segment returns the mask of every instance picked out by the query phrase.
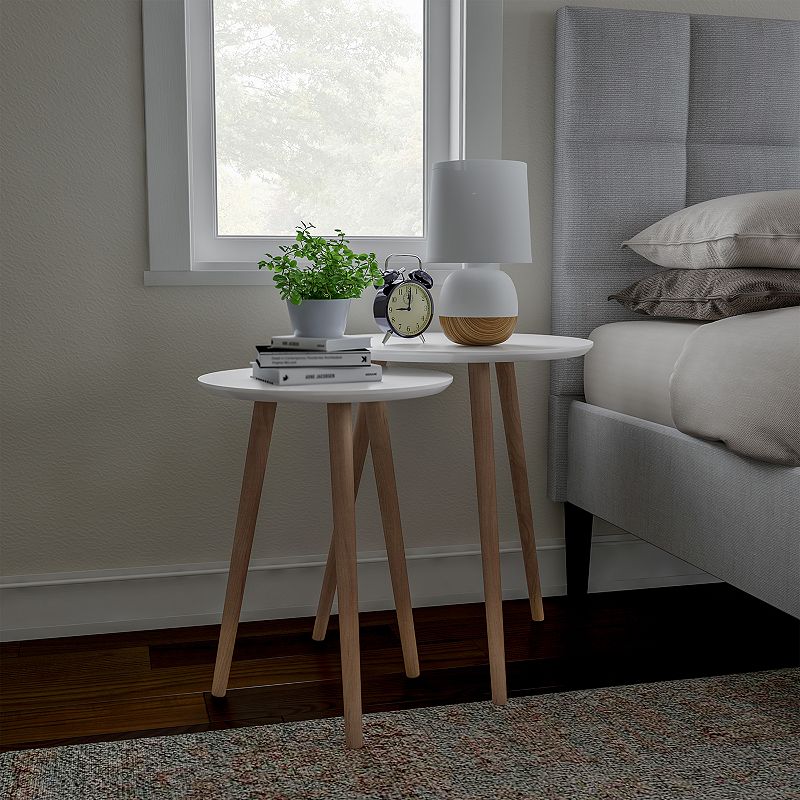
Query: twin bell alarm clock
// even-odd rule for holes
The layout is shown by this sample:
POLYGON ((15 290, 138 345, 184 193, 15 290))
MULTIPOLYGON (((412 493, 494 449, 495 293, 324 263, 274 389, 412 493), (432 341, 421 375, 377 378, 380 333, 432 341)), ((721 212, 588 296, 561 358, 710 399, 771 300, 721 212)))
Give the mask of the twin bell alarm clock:
POLYGON ((383 274, 384 284, 379 287, 373 303, 373 316, 378 327, 385 333, 384 344, 394 335, 405 338, 423 337, 433 318, 433 300, 430 290, 434 282, 429 274, 422 269, 421 259, 417 255, 403 254, 388 255, 385 261, 383 274), (405 268, 390 269, 389 261, 394 258, 414 258, 418 263, 419 267, 406 275, 405 268))

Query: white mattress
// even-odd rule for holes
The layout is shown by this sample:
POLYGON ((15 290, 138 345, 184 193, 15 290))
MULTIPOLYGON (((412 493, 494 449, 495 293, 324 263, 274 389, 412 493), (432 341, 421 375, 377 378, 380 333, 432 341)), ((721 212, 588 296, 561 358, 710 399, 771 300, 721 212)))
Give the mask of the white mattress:
POLYGON ((646 320, 612 323, 598 327, 589 336, 595 345, 584 358, 584 389, 586 401, 591 404, 675 428, 670 408, 669 380, 676 362, 688 337, 706 322, 648 319, 646 320))

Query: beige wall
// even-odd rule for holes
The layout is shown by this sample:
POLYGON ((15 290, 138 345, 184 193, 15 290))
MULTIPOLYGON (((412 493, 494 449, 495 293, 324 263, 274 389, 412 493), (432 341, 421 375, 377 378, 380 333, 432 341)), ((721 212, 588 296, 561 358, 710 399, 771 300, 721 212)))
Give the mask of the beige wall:
MULTIPOLYGON (((246 404, 213 399, 195 388, 198 373, 246 364, 253 344, 286 327, 286 309, 269 289, 253 287, 143 288, 142 275, 147 259, 140 5, 132 0, 2 0, 2 382, 2 575, 216 561, 227 557, 249 419, 246 404)), ((530 162, 536 266, 512 271, 522 300, 520 330, 546 332, 549 327, 549 293, 553 11, 560 3, 541 0, 506 0, 504 71, 504 156, 530 162)), ((409 546, 421 547, 476 542, 470 436, 463 371, 457 371, 457 384, 442 396, 397 406, 392 430, 409 546)), ((328 533, 326 436, 322 408, 281 408, 254 555, 264 557, 323 553, 328 533)), ((520 370, 525 432, 535 486, 536 520, 541 538, 559 536, 559 510, 544 499, 547 368, 527 365, 520 370)), ((617 2, 621 6, 799 18, 798 0, 733 2, 617 2)), ((360 503, 360 547, 371 550, 380 544, 374 493, 369 481, 360 503)), ((507 488, 507 468, 501 462, 501 539, 514 538, 513 504, 507 488)), ((351 331, 371 329, 369 306, 362 302, 353 313, 351 331)))

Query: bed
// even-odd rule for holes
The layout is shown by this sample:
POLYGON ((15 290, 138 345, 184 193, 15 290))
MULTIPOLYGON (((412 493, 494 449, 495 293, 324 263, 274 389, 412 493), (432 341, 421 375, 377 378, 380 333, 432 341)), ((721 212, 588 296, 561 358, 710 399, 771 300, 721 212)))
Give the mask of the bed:
POLYGON ((722 445, 682 433, 674 427, 664 389, 675 357, 698 324, 649 321, 606 299, 632 282, 661 269, 619 244, 646 227, 685 206, 712 198, 745 192, 800 188, 800 22, 589 8, 565 7, 557 13, 555 165, 552 312, 554 334, 603 337, 623 336, 625 325, 650 325, 643 340, 628 336, 630 359, 612 357, 598 365, 598 352, 587 365, 588 397, 581 360, 554 363, 551 375, 549 475, 550 498, 565 503, 568 593, 576 596, 587 591, 592 518, 599 517, 800 618, 800 469, 740 456, 722 445), (649 373, 632 368, 638 346, 647 355, 649 373))

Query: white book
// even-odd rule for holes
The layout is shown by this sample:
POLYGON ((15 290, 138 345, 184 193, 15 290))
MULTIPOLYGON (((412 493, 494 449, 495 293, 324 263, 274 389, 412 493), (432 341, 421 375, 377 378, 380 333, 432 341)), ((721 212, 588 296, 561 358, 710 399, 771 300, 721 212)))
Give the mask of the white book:
POLYGON ((340 366, 368 366, 372 364, 370 350, 360 350, 333 352, 311 351, 299 351, 277 350, 267 346, 256 346, 258 364, 262 367, 308 367, 325 366, 329 367, 340 366))
POLYGON ((365 367, 338 367, 334 368, 324 367, 260 367, 257 362, 251 362, 252 377, 275 386, 285 386, 315 384, 327 384, 361 382, 373 382, 380 381, 382 376, 381 365, 372 365, 365 367))
POLYGON ((271 346, 277 349, 334 352, 370 348, 372 335, 346 335, 342 337, 329 339, 325 338, 299 337, 290 335, 272 337, 271 346))

